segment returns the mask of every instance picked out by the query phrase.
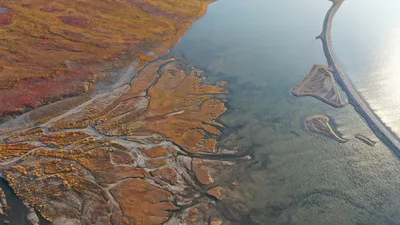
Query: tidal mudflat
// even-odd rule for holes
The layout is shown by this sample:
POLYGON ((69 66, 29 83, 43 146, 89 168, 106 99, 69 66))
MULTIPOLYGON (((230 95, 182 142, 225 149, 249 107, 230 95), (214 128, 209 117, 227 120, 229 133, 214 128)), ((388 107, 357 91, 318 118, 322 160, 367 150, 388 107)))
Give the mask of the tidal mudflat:
MULTIPOLYGON (((321 32, 322 19, 330 5, 328 1, 312 0, 297 1, 293 0, 272 1, 256 0, 221 0, 213 4, 205 17, 197 22, 171 54, 138 72, 142 67, 133 64, 115 73, 116 77, 122 77, 124 82, 104 81, 93 86, 87 99, 72 100, 65 103, 70 109, 63 108, 63 104, 54 105, 56 114, 45 114, 43 108, 35 108, 29 116, 23 115, 12 123, 20 128, 9 130, 10 126, 3 126, 4 170, 9 172, 11 183, 22 197, 38 204, 39 212, 62 223, 89 219, 81 217, 94 205, 100 219, 162 223, 174 225, 180 222, 203 224, 327 224, 396 224, 400 221, 399 200, 400 170, 398 160, 382 142, 377 142, 373 148, 353 137, 357 134, 374 138, 372 131, 351 105, 335 108, 312 97, 294 98, 290 91, 310 70, 311 64, 324 65, 325 59, 319 43, 312 39, 321 32), (320 114, 334 122, 332 129, 343 134, 349 141, 343 143, 309 132, 303 121, 311 114, 320 114), (44 188, 54 199, 36 199, 44 188), (40 207, 41 201, 53 205, 57 202, 73 204, 72 210, 66 204, 40 207), (69 208, 68 218, 62 218, 57 209, 69 208), (72 198, 56 193, 62 187, 72 198), (37 183, 39 188, 27 189, 27 184, 37 183), (132 205, 145 205, 137 211, 132 205), (173 55, 178 63, 169 60, 173 55), (33 146, 26 146, 20 143, 25 142, 33 146)), ((361 12, 358 3, 351 13, 340 15, 348 21, 354 20, 354 12, 361 12)), ((66 61, 60 65, 73 69, 76 64, 66 61)), ((154 12, 155 8, 138 1, 139 5, 154 12)), ((319 80, 314 90, 326 87, 319 80)), ((346 39, 335 43, 335 47, 347 43, 346 39)), ((371 17, 375 9, 360 17, 371 17)), ((0 18, 11 18, 9 14, 1 14, 0 18)), ((154 52, 144 55, 154 59, 154 52)), ((326 130, 326 123, 322 122, 321 130, 326 130)), ((165 5, 159 4, 160 9, 169 9, 165 5)), ((383 15, 375 15, 376 23, 383 15)), ((332 95, 325 95, 329 99, 338 99, 332 95)), ((370 5, 372 1, 366 0, 364 6, 370 5)), ((158 11, 161 15, 175 17, 158 11)), ((350 6, 345 2, 342 7, 350 6)))
MULTIPOLYGON (((226 110, 227 81, 208 83, 200 70, 193 68, 187 69, 170 57, 160 58, 172 48, 195 20, 203 16, 210 1, 120 1, 116 3, 88 1, 78 5, 70 1, 48 2, 32 0, 21 5, 12 0, 0 8, 0 27, 5 30, 0 35, 8 41, 1 44, 0 54, 7 57, 0 57, 0 80, 0 174, 23 204, 11 208, 11 216, 15 210, 23 213, 21 223, 38 223, 40 219, 55 224, 202 224, 221 224, 222 216, 216 208, 216 202, 222 200, 226 191, 234 182, 232 174, 249 163, 250 159, 246 152, 217 148, 217 140, 225 126, 217 120, 226 110)), ((2 216, 9 219, 4 209, 2 216)))
POLYGON ((202 225, 212 221, 217 224, 222 219, 216 208, 216 201, 222 199, 224 190, 231 185, 233 171, 247 164, 250 158, 244 154, 216 148, 217 138, 221 133, 222 125, 216 121, 226 110, 224 100, 213 98, 217 95, 226 95, 227 82, 220 82, 214 85, 202 85, 206 78, 201 76, 201 71, 193 69, 186 74, 173 60, 159 60, 148 65, 135 77, 131 83, 97 97, 42 124, 9 133, 3 130, 0 144, 1 156, 0 171, 13 189, 18 197, 34 208, 47 220, 56 224, 87 224, 91 223, 108 224, 178 224, 196 221, 202 225))

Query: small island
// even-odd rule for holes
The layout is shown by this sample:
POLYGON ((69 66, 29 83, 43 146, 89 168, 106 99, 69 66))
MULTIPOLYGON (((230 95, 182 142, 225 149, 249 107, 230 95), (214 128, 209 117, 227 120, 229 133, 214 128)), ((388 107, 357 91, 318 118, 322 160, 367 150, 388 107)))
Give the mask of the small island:
POLYGON ((356 134, 355 137, 366 144, 372 147, 374 147, 375 146, 377 142, 366 136, 361 134, 356 134))
POLYGON ((329 69, 323 66, 318 65, 314 65, 311 70, 309 74, 299 83, 292 90, 292 94, 296 96, 311 96, 316 98, 334 107, 339 108, 343 107, 346 105, 341 94, 338 86, 335 81, 333 76, 329 69))
POLYGON ((349 140, 342 138, 338 132, 334 131, 330 123, 330 118, 325 115, 310 115, 312 116, 308 116, 305 120, 305 124, 308 130, 309 130, 315 133, 328 137, 337 141, 341 143, 345 143, 349 140))

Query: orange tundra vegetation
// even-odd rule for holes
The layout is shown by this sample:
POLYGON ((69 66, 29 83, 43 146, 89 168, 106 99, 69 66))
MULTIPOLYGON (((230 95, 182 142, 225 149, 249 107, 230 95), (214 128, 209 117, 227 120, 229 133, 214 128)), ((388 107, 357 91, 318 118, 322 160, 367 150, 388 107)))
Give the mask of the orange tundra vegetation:
POLYGON ((57 224, 110 224, 127 225, 133 224, 154 225, 172 221, 170 224, 205 224, 219 218, 214 204, 223 198, 224 189, 218 186, 220 169, 226 172, 233 164, 222 161, 224 154, 217 152, 216 144, 222 125, 217 122, 218 117, 226 111, 223 100, 215 97, 227 94, 226 83, 220 82, 215 85, 207 85, 199 70, 193 69, 187 73, 180 69, 177 63, 167 60, 158 60, 146 66, 133 81, 132 84, 89 102, 73 112, 60 115, 46 125, 42 125, 0 136, 0 170, 18 197, 36 209, 44 218, 57 224), (210 156, 219 156, 218 160, 206 159, 210 156))
POLYGON ((200 70, 188 69, 173 60, 153 60, 168 51, 188 29, 195 19, 203 15, 209 0, 25 0, 9 0, 0 2, 0 116, 32 111, 0 125, 0 172, 20 199, 31 206, 46 219, 54 224, 143 225, 174 224, 220 224, 222 216, 216 208, 217 201, 223 200, 227 189, 221 186, 238 165, 235 160, 245 159, 225 149, 217 149, 217 140, 223 127, 217 120, 227 110, 224 103, 227 92, 227 82, 208 83, 200 70), (140 71, 123 84, 114 86, 107 82, 108 71, 130 65, 136 60, 140 62, 135 68, 140 71), (94 92, 96 82, 108 83, 109 88, 94 92))
POLYGON ((65 0, 26 0, 22 2, 18 0, 0 1, 0 117, 6 115, 14 115, 45 104, 92 90, 96 82, 107 78, 107 71, 124 66, 135 60, 140 60, 138 68, 159 56, 164 54, 175 45, 183 33, 187 31, 193 21, 204 14, 207 6, 213 0, 106 0, 81 0, 77 1, 65 0), (146 54, 153 51, 153 55, 146 54))

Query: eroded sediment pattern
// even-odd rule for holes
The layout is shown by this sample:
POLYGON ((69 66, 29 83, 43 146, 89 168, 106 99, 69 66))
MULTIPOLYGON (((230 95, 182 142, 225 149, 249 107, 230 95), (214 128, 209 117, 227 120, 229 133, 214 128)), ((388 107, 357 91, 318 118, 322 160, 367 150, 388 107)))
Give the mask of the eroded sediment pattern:
POLYGON ((105 94, 97 96, 85 103, 42 124, 17 131, 3 127, 0 145, 0 170, 20 198, 33 207, 47 219, 55 224, 161 224, 167 222, 171 224, 221 224, 215 206, 215 201, 223 198, 223 188, 218 186, 218 173, 235 165, 235 160, 245 159, 235 154, 216 152, 216 140, 223 126, 215 120, 227 110, 223 101, 213 96, 227 94, 226 83, 220 82, 215 85, 203 85, 204 78, 198 70, 192 70, 187 74, 170 60, 159 60, 145 67, 130 84, 105 94))
POLYGON ((348 141, 348 140, 341 137, 340 136, 331 126, 329 117, 328 117, 324 115, 310 115, 312 116, 308 116, 305 120, 305 124, 308 130, 312 131, 313 132, 333 139, 339 142, 343 143, 348 141))
POLYGON ((345 102, 336 83, 332 74, 328 68, 318 65, 314 65, 310 72, 301 82, 296 85, 296 87, 292 89, 292 94, 296 96, 312 96, 334 107, 339 108, 345 106, 345 102))

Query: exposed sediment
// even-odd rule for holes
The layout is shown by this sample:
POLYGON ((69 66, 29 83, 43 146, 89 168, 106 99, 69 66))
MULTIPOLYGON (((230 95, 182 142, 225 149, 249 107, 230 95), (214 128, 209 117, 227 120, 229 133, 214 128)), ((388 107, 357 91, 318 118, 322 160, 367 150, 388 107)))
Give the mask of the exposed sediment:
POLYGON ((356 134, 355 137, 363 142, 368 145, 372 147, 374 147, 376 145, 376 141, 372 140, 372 139, 365 136, 361 134, 356 134))
POLYGON ((195 20, 203 15, 210 0, 168 1, 159 0, 121 1, 116 2, 87 0, 77 3, 73 1, 58 1, 28 0, 23 3, 12 0, 0 6, 0 26, 4 31, 0 35, 5 40, 0 45, 0 79, 0 122, 5 122, 0 125, 0 171, 19 198, 29 205, 29 219, 34 223, 42 216, 56 225, 73 224, 221 224, 222 220, 216 209, 216 203, 223 193, 218 187, 222 169, 226 174, 239 162, 248 160, 247 155, 234 152, 222 153, 216 147, 218 137, 223 126, 216 121, 226 110, 224 102, 213 97, 228 94, 225 81, 210 85, 202 84, 206 78, 201 76, 201 71, 192 68, 187 74, 171 60, 155 60, 169 51, 195 20), (108 73, 123 66, 125 70, 108 73))
POLYGON ((4 216, 7 215, 8 206, 5 193, 4 192, 1 187, 0 190, 0 216, 4 216))
POLYGON ((344 143, 348 141, 348 140, 341 137, 339 133, 334 130, 331 125, 329 117, 328 117, 324 115, 310 115, 312 116, 308 116, 305 120, 305 124, 307 128, 307 129, 315 133, 328 137, 337 141, 341 143, 344 143))
POLYGON ((316 98, 336 108, 340 108, 345 106, 345 102, 336 83, 332 74, 328 68, 318 65, 314 65, 309 74, 299 83, 292 89, 292 94, 296 96, 311 96, 316 98))
MULTIPOLYGON (((0 171, 20 198, 34 208, 46 219, 56 224, 206 224, 210 221, 221 221, 215 206, 217 199, 221 199, 223 192, 221 188, 210 189, 210 185, 217 186, 221 170, 227 171, 239 161, 249 159, 240 155, 219 153, 216 147, 216 139, 220 134, 221 124, 215 120, 226 111, 223 101, 213 97, 217 94, 227 94, 226 87, 227 83, 220 82, 215 85, 202 84, 205 78, 201 76, 201 71, 193 69, 187 74, 171 60, 160 60, 148 65, 133 79, 131 84, 97 97, 42 124, 4 134, 0 138, 0 171)), ((36 221, 32 213, 31 218, 36 221)))
POLYGON ((392 149, 394 153, 400 156, 400 141, 396 134, 393 133, 382 121, 375 113, 366 102, 360 95, 350 80, 346 75, 342 69, 339 64, 336 56, 333 51, 331 33, 332 23, 335 15, 338 10, 344 1, 345 0, 332 0, 333 4, 327 13, 323 25, 323 30, 321 34, 317 37, 322 41, 324 53, 327 59, 330 71, 332 72, 336 80, 343 90, 347 94, 349 103, 354 106, 355 109, 364 119, 376 136, 391 149, 392 149))

